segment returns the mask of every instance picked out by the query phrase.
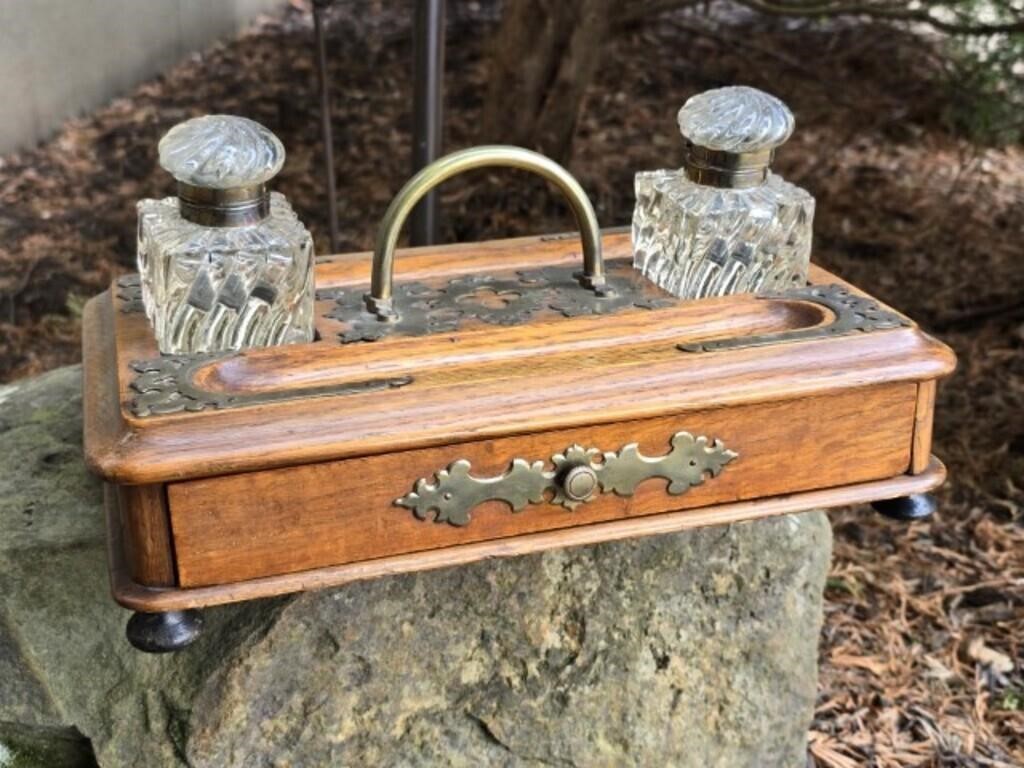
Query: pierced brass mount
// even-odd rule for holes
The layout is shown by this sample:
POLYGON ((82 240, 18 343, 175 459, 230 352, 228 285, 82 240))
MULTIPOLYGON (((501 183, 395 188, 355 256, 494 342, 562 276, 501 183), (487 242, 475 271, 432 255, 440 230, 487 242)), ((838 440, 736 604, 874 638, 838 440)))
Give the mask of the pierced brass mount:
POLYGON ((758 297, 763 300, 804 301, 823 306, 832 313, 833 319, 826 324, 794 330, 757 335, 741 336, 695 343, 678 344, 677 349, 686 352, 707 352, 754 347, 895 329, 913 325, 907 318, 883 307, 873 300, 850 292, 846 287, 838 284, 814 285, 783 291, 763 294, 758 297))
POLYGON ((126 314, 144 311, 142 295, 141 278, 138 273, 121 276, 116 282, 117 296, 121 303, 119 312, 126 314))
POLYGON ((412 383, 412 376, 376 378, 346 383, 258 393, 236 393, 210 390, 196 384, 195 377, 200 368, 232 356, 227 355, 183 356, 164 355, 160 359, 131 362, 131 368, 137 375, 129 384, 131 395, 130 410, 138 418, 177 413, 229 408, 304 398, 348 395, 402 387, 412 383))
POLYGON ((493 326, 514 326, 528 323, 540 312, 551 310, 567 317, 586 315, 609 315, 629 309, 655 309, 673 305, 675 300, 662 294, 633 268, 620 262, 612 262, 608 265, 607 284, 616 294, 601 297, 579 288, 570 266, 555 266, 517 271, 514 275, 501 277, 474 275, 453 278, 440 285, 430 286, 416 281, 401 283, 394 287, 396 299, 401 302, 402 314, 389 322, 382 322, 366 309, 359 291, 331 289, 318 292, 317 300, 334 299, 334 305, 325 316, 342 322, 345 328, 337 334, 341 343, 372 342, 391 336, 420 336, 453 331, 462 328, 466 321, 474 320, 493 326), (503 306, 488 306, 478 299, 480 292, 487 292, 503 300, 503 306))
POLYGON ((642 481, 658 477, 668 480, 667 492, 671 495, 680 495, 692 487, 703 483, 707 474, 714 478, 739 454, 726 448, 719 440, 710 441, 704 436, 694 437, 686 432, 676 432, 670 440, 671 450, 662 457, 647 457, 640 454, 637 442, 628 444, 616 452, 603 452, 575 444, 551 458, 552 469, 547 469, 544 462, 514 458, 506 471, 497 477, 480 478, 472 476, 470 462, 461 458, 438 472, 433 479, 421 478, 415 482, 413 491, 395 501, 396 505, 410 509, 421 520, 428 520, 432 511, 434 522, 462 526, 469 524, 471 510, 484 502, 496 500, 507 503, 516 513, 530 504, 549 502, 571 510, 603 493, 631 496, 642 481))
POLYGON ((395 322, 401 317, 393 298, 394 254, 402 226, 418 201, 432 189, 450 178, 470 170, 487 167, 511 167, 536 173, 551 182, 561 190, 574 213, 580 232, 583 254, 583 271, 576 276, 579 285, 600 297, 611 297, 615 292, 607 283, 602 256, 601 233, 593 207, 581 186, 566 169, 543 155, 520 147, 500 145, 484 145, 450 153, 424 168, 405 184, 392 201, 379 225, 373 258, 370 291, 363 297, 367 308, 380 322, 395 322))

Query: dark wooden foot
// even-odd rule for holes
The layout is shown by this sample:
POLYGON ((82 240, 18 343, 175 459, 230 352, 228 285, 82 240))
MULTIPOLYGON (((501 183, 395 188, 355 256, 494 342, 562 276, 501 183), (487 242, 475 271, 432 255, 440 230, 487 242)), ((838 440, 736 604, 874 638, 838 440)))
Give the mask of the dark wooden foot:
POLYGON ((202 631, 203 617, 197 609, 162 613, 149 613, 137 612, 129 619, 126 630, 127 639, 136 649, 149 653, 164 653, 177 651, 186 647, 196 640, 202 631))
POLYGON ((933 515, 937 508, 937 504, 934 496, 927 493, 922 493, 899 498, 889 499, 873 502, 872 507, 881 514, 892 519, 906 522, 910 522, 925 519, 933 515))

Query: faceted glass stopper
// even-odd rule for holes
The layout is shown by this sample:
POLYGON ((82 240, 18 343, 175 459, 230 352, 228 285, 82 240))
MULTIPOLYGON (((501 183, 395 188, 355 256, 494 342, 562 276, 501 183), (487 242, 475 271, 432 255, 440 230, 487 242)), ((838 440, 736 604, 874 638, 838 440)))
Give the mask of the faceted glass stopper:
POLYGON ((772 149, 784 143, 792 133, 794 126, 794 117, 786 105, 779 99, 755 88, 744 86, 732 86, 707 91, 690 98, 678 112, 678 123, 682 136, 694 145, 711 150, 735 153, 746 153, 772 149))
POLYGON ((229 115, 208 115, 189 120, 174 126, 159 142, 159 164, 180 182, 196 187, 212 189, 231 189, 261 185, 276 175, 282 167, 285 159, 285 151, 282 143, 270 130, 250 119, 229 115))

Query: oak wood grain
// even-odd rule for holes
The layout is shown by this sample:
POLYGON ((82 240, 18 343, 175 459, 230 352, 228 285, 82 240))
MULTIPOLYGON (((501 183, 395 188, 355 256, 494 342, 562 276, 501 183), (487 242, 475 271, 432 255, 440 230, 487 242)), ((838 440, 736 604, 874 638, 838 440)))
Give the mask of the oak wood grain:
POLYGON ((130 572, 137 583, 153 586, 168 586, 176 584, 176 578, 172 539, 164 485, 147 485, 143 486, 117 486, 125 550, 125 556, 130 572))
POLYGON ((180 585, 185 587, 230 582, 552 529, 874 480, 903 473, 910 464, 917 390, 914 383, 894 383, 832 395, 718 409, 652 419, 571 429, 170 484, 168 490, 180 585), (502 502, 489 502, 474 509, 471 522, 463 527, 417 519, 409 510, 393 505, 394 500, 409 492, 419 477, 430 478, 457 459, 469 459, 476 477, 499 476, 515 458, 546 461, 575 443, 609 452, 636 441, 645 456, 661 456, 669 450, 668 440, 678 430, 719 440, 740 455, 717 476, 677 497, 666 493, 666 480, 652 479, 641 484, 631 498, 606 493, 571 512, 554 504, 532 505, 515 514, 502 502))
POLYGON ((927 492, 942 484, 947 473, 941 462, 933 458, 928 468, 919 475, 903 474, 881 480, 749 501, 727 503, 705 508, 623 519, 458 546, 230 584, 184 589, 150 588, 134 583, 126 572, 120 546, 115 495, 107 495, 108 553, 112 594, 117 602, 129 609, 154 612, 199 608, 316 589, 340 586, 352 582, 411 572, 450 567, 490 558, 518 556, 552 549, 671 533, 699 527, 728 524, 815 509, 838 507, 927 492))
POLYGON ((915 417, 914 432, 910 473, 917 474, 926 470, 930 462, 937 382, 933 380, 922 382, 919 386, 915 417))
POLYGON ((87 302, 83 312, 83 330, 82 334, 83 356, 82 372, 83 382, 83 444, 86 462, 91 469, 96 470, 94 458, 99 455, 110 456, 116 454, 118 442, 129 432, 121 415, 121 378, 118 371, 113 319, 114 311, 111 292, 107 291, 87 302))
MULTIPOLYGON (((954 365, 947 347, 913 328, 782 345, 700 354, 679 352, 676 343, 826 322, 819 308, 796 302, 768 302, 749 296, 733 296, 650 311, 638 310, 608 317, 581 317, 508 328, 470 330, 418 339, 388 339, 368 345, 343 346, 330 343, 251 351, 201 371, 197 378, 211 388, 260 391, 354 381, 383 376, 412 375, 413 384, 399 389, 332 398, 308 398, 242 408, 139 419, 128 414, 130 362, 157 354, 144 316, 90 312, 85 334, 118 338, 117 350, 97 344, 96 366, 117 371, 121 413, 86 435, 86 459, 98 474, 115 483, 154 483, 404 450, 467 440, 568 428, 825 393, 894 381, 926 381, 945 375, 954 365), (469 392, 476 407, 463 407, 469 392)), ((817 270, 817 278, 834 281, 817 270)))

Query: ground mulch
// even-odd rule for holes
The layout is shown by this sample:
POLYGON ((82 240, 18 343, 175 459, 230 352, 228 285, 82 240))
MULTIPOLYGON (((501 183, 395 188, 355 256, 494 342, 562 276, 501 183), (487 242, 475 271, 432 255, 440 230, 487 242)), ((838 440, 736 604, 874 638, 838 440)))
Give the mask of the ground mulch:
MULTIPOLYGON (((1024 528, 1024 264, 1024 147, 983 148, 953 135, 948 127, 952 97, 933 45, 881 26, 763 20, 732 13, 724 16, 664 15, 615 32, 581 118, 571 167, 591 194, 605 226, 628 222, 634 171, 678 164, 680 145, 672 115, 686 97, 705 88, 742 81, 784 97, 798 116, 797 134, 779 154, 778 169, 817 196, 816 260, 911 315, 954 347, 961 361, 957 373, 939 389, 936 451, 951 468, 935 519, 908 527, 884 521, 863 508, 834 511, 835 555, 827 592, 820 693, 809 749, 817 766, 1007 766, 1024 764, 1024 528)), ((0 382, 79 360, 79 313, 85 300, 134 263, 135 200, 172 193, 172 183, 156 166, 156 143, 166 128, 190 116, 213 111, 239 113, 266 123, 285 141, 290 159, 277 184, 311 228, 322 253, 327 243, 309 8, 297 1, 239 37, 196 55, 126 97, 67 125, 50 141, 33 150, 0 158, 0 382)), ((337 4, 329 26, 343 251, 369 247, 375 223, 409 171, 411 21, 389 4, 364 0, 337 4)), ((570 221, 555 194, 520 176, 484 172, 448 183, 443 193, 444 237, 450 241, 564 230, 570 221)), ((445 145, 452 149, 494 139, 477 134, 484 92, 486 43, 495 18, 490 3, 451 3, 445 145)))

